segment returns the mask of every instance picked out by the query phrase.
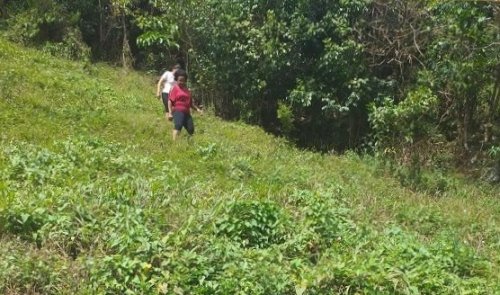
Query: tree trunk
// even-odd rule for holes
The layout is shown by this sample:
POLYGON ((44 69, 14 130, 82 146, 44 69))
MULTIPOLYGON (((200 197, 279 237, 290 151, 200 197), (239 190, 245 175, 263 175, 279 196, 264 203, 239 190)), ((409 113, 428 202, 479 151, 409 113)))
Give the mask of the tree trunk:
POLYGON ((1 0, 0 3, 0 18, 8 16, 7 15, 7 13, 6 4, 4 0, 1 0))
POLYGON ((261 127, 262 126, 268 131, 273 133, 277 131, 277 117, 278 101, 273 95, 269 93, 265 93, 262 103, 261 101, 259 119, 261 127))
MULTIPOLYGON (((492 139, 492 129, 494 125, 498 115, 498 111, 500 99, 500 63, 496 65, 495 72, 495 78, 493 90, 490 97, 488 101, 488 108, 489 106, 487 122, 484 129, 484 141, 489 143, 492 139)), ((494 18, 498 25, 500 22, 500 7, 495 6, 494 11, 494 18)), ((497 25, 497 37, 500 37, 500 32, 497 25)))
POLYGON ((471 130, 471 126, 473 122, 474 116, 474 112, 476 100, 475 94, 471 94, 469 93, 465 99, 464 101, 463 116, 463 135, 462 139, 463 141, 462 143, 464 148, 466 152, 469 152, 469 146, 468 144, 470 135, 469 132, 471 130))
POLYGON ((98 4, 99 8, 99 50, 101 51, 104 46, 104 42, 103 23, 103 11, 101 3, 101 0, 99 0, 98 4))
POLYGON ((126 23, 126 18, 125 13, 122 12, 121 18, 122 20, 123 37, 122 54, 122 65, 124 69, 127 69, 131 68, 132 64, 132 56, 128 39, 128 33, 126 23))
POLYGON ((491 96, 489 100, 489 112, 487 122, 484 129, 485 134, 484 135, 484 142, 491 142, 492 132, 492 128, 496 119, 500 97, 500 65, 498 65, 496 71, 496 75, 494 87, 491 96))
POLYGON ((465 104, 466 106, 466 98, 461 98, 457 96, 456 97, 455 99, 459 101, 456 106, 456 116, 455 114, 456 120, 457 133, 458 139, 457 137, 457 142, 459 145, 463 150, 467 150, 467 146, 465 145, 467 142, 468 135, 467 134, 467 128, 466 109, 465 104))

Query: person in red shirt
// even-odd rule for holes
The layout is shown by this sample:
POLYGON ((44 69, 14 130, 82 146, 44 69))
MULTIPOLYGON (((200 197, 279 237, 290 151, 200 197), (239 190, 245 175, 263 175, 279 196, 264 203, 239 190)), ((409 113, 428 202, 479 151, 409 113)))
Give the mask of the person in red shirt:
POLYGON ((189 90, 187 86, 187 82, 188 76, 185 70, 179 69, 174 74, 176 85, 174 85, 169 94, 168 108, 169 110, 169 118, 173 119, 174 130, 172 134, 173 140, 176 140, 182 129, 184 127, 191 136, 194 132, 194 125, 190 110, 192 107, 202 114, 202 110, 194 104, 189 90))

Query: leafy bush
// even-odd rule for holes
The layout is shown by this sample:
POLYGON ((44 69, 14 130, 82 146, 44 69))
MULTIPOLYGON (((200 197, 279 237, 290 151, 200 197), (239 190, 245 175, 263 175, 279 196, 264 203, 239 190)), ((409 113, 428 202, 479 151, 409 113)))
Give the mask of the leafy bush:
POLYGON ((39 47, 43 51, 50 53, 56 56, 77 60, 88 60, 90 57, 90 48, 83 40, 82 36, 77 24, 79 17, 75 11, 67 11, 66 7, 53 1, 42 1, 43 3, 33 2, 28 10, 17 9, 13 9, 12 13, 13 15, 7 18, 8 30, 2 33, 12 40, 27 45, 33 45, 39 47))
POLYGON ((44 208, 36 208, 20 206, 18 207, 13 206, 7 209, 0 210, 0 219, 1 223, 0 230, 5 233, 9 233, 20 237, 24 239, 33 241, 36 240, 38 230, 47 222, 48 214, 44 208))
POLYGON ((345 236, 355 232, 352 222, 349 217, 349 210, 343 205, 341 188, 337 187, 335 190, 323 192, 316 192, 304 191, 298 192, 295 197, 298 197, 299 205, 303 214, 303 230, 310 231, 319 236, 315 246, 320 248, 315 250, 321 250, 331 247, 335 241, 342 240, 345 236))
POLYGON ((494 288, 485 280, 476 278, 469 280, 464 274, 470 271, 475 272, 482 272, 489 263, 482 259, 477 260, 474 254, 466 251, 460 246, 443 249, 439 241, 429 247, 417 243, 414 236, 405 234, 400 227, 389 227, 382 233, 378 234, 370 232, 355 237, 356 245, 352 252, 327 251, 316 269, 304 275, 306 290, 305 294, 329 294, 333 291, 338 293, 399 294, 459 294, 468 291, 475 293, 484 291, 493 292, 494 288), (454 268, 454 265, 463 265, 466 269, 454 268), (319 281, 311 279, 320 277, 319 281), (477 262, 471 264, 472 260, 477 262))
POLYGON ((281 127, 281 132, 285 135, 291 135, 291 134, 294 130, 294 121, 293 112, 291 107, 283 103, 279 103, 278 106, 277 113, 277 117, 279 120, 281 127))
POLYGON ((120 294, 154 294, 154 284, 150 281, 153 274, 150 264, 133 257, 122 255, 102 256, 97 259, 89 261, 87 266, 90 270, 90 285, 88 288, 93 293, 120 294))
POLYGON ((374 136, 376 140, 376 145, 382 148, 386 146, 391 146, 404 139, 405 142, 412 143, 426 135, 430 135, 435 134, 433 122, 438 101, 437 96, 433 94, 431 89, 424 87, 420 87, 413 91, 409 92, 404 100, 397 104, 393 99, 387 98, 384 100, 382 106, 378 106, 372 105, 372 108, 369 119, 373 129, 374 136))
POLYGON ((218 152, 218 148, 216 143, 211 143, 204 146, 202 146, 198 147, 197 151, 202 157, 202 158, 206 160, 212 158, 216 156, 218 152))
POLYGON ((90 49, 83 41, 79 31, 73 30, 66 34, 61 42, 47 42, 43 45, 41 50, 56 56, 74 60, 85 61, 90 61, 90 49))
POLYGON ((215 234, 221 236, 225 236, 243 247, 248 247, 265 248, 275 244, 283 243, 286 240, 288 220, 286 213, 275 204, 270 202, 246 201, 238 201, 227 205, 225 209, 223 215, 217 219, 215 226, 215 234))

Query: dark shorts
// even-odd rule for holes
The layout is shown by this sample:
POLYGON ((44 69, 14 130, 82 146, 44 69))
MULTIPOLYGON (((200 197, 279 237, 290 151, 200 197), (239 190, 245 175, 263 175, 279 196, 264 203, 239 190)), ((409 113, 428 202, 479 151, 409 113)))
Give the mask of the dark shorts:
POLYGON ((191 136, 194 132, 194 126, 193 119, 191 115, 192 114, 188 114, 181 112, 177 111, 173 111, 173 119, 174 129, 180 131, 181 131, 182 127, 184 127, 191 136))
POLYGON ((168 101, 169 93, 162 92, 161 97, 162 95, 162 101, 164 105, 164 108, 165 112, 168 112, 168 101))

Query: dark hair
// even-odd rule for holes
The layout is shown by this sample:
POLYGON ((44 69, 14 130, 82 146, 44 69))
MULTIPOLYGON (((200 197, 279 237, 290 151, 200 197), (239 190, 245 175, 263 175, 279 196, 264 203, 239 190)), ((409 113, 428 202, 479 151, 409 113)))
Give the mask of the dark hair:
POLYGON ((179 69, 175 72, 174 77, 175 81, 177 81, 180 76, 184 76, 187 81, 188 77, 188 76, 186 71, 182 69, 179 69))
POLYGON ((182 68, 181 67, 180 64, 176 64, 172 66, 172 69, 178 70, 182 68))

